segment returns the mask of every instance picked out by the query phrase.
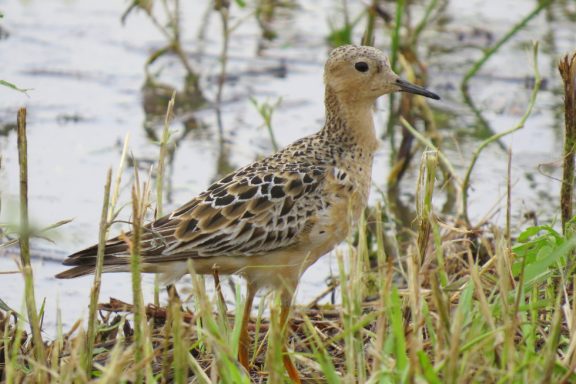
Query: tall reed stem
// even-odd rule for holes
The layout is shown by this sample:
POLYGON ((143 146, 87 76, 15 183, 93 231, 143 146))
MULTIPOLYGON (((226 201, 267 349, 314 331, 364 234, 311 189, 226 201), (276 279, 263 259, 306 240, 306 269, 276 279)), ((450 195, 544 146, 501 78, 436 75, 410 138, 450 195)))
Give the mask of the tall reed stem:
POLYGON ((576 140, 576 52, 574 52, 570 58, 568 54, 562 59, 559 65, 559 71, 564 84, 565 127, 564 136, 563 163, 563 175, 560 201, 561 205, 562 227, 565 235, 569 235, 570 231, 567 227, 567 223, 572 219, 573 215, 575 158, 576 140))
POLYGON ((418 249, 419 263, 418 268, 423 263, 426 253, 432 227, 433 213, 432 199, 434 190, 436 170, 438 163, 438 156, 437 152, 429 151, 425 151, 422 156, 417 188, 417 195, 416 206, 418 222, 418 249))
POLYGON ((165 171, 165 162, 168 151, 168 145, 170 138, 170 123, 173 117, 173 112, 176 92, 173 92, 172 96, 168 104, 166 113, 164 123, 160 145, 159 159, 158 161, 156 183, 156 212, 155 216, 157 219, 163 216, 163 195, 165 171))
MULTIPOLYGON (((20 176, 20 234, 19 238, 20 250, 20 254, 24 276, 25 284, 25 300, 34 343, 35 355, 36 362, 42 365, 46 363, 45 357, 46 355, 41 333, 40 321, 37 310, 35 297, 33 273, 30 260, 29 232, 28 207, 28 173, 26 119, 26 108, 20 108, 17 115, 17 141, 19 158, 20 176)), ((44 375, 43 370, 39 369, 37 379, 43 381, 44 375)))
POLYGON ((99 227, 99 236, 95 274, 90 297, 89 313, 86 346, 84 353, 83 367, 88 378, 90 378, 93 364, 92 359, 93 352, 96 334, 96 329, 97 309, 101 285, 101 277, 103 269, 105 248, 106 248, 106 241, 108 230, 108 214, 110 198, 112 171, 110 168, 107 173, 106 182, 104 189, 104 196, 99 227))
MULTIPOLYGON (((175 101, 176 92, 174 91, 167 107, 161 139, 156 179, 156 204, 155 219, 158 219, 163 216, 163 200, 164 188, 165 166, 165 162, 168 151, 168 145, 170 138, 170 123, 173 116, 173 112, 175 101)), ((159 307, 160 303, 159 297, 160 295, 160 287, 158 275, 156 275, 154 282, 154 304, 159 307)))
MULTIPOLYGON (((132 287, 134 311, 134 361, 139 364, 144 358, 148 358, 147 354, 148 350, 147 339, 147 326, 143 298, 141 280, 141 265, 140 261, 141 253, 141 239, 143 223, 146 208, 148 203, 149 189, 149 184, 146 183, 142 192, 139 185, 139 178, 136 177, 135 184, 132 189, 132 231, 131 238, 128 240, 130 245, 130 261, 132 280, 132 287)), ((143 373, 139 369, 136 374, 136 383, 142 382, 143 373)), ((147 363, 146 368, 151 367, 147 363)))

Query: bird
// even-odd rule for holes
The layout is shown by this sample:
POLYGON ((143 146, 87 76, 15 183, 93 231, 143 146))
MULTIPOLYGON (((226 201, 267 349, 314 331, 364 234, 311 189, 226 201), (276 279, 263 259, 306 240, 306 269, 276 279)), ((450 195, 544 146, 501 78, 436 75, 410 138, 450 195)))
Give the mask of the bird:
MULTIPOLYGON (((241 330, 238 361, 249 370, 249 340, 248 327, 252 305, 257 293, 264 288, 279 290, 281 301, 280 321, 283 326, 287 324, 295 290, 304 271, 344 240, 356 225, 368 201, 374 155, 380 147, 373 120, 373 110, 376 99, 386 94, 404 92, 439 100, 437 94, 400 78, 392 69, 387 56, 381 51, 370 46, 344 45, 331 50, 324 67, 325 100, 325 124, 318 132, 300 139, 271 155, 241 168, 214 182, 203 192, 172 212, 146 225, 141 237, 141 272, 159 273, 164 282, 174 282, 189 272, 187 266, 189 260, 197 274, 242 275, 247 285, 241 330)), ((102 272, 130 272, 130 253, 125 238, 117 237, 106 242, 102 272)), ((73 267, 55 276, 61 280, 94 273, 97 260, 97 244, 69 256, 62 264, 73 267)), ((289 354, 285 353, 283 359, 288 376, 296 383, 302 382, 289 354)))

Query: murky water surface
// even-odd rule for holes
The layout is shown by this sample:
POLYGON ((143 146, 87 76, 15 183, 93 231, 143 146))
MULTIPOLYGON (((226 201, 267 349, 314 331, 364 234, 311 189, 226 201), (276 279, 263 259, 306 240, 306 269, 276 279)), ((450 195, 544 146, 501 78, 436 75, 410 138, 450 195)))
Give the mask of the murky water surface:
MULTIPOLYGON (((144 63, 152 51, 165 45, 162 36, 143 13, 132 13, 124 26, 119 21, 127 3, 119 1, 32 1, 0 0, 0 9, 5 15, 0 25, 0 78, 30 89, 28 97, 0 87, 1 223, 14 222, 17 215, 18 173, 14 125, 17 108, 28 107, 30 187, 30 212, 35 225, 42 227, 70 217, 75 220, 50 234, 52 241, 34 240, 37 295, 47 300, 46 328, 53 327, 58 302, 67 325, 85 313, 91 277, 61 282, 52 276, 63 269, 58 262, 71 252, 95 243, 106 169, 117 166, 124 138, 130 134, 130 148, 144 171, 158 156, 157 140, 162 126, 161 119, 145 112, 158 107, 143 91, 144 63)), ((281 147, 320 128, 323 120, 322 66, 327 54, 326 36, 330 33, 328 20, 339 24, 342 17, 332 1, 304 2, 293 10, 282 10, 274 24, 279 37, 258 54, 260 30, 249 10, 233 9, 233 23, 241 22, 231 37, 230 56, 222 117, 223 141, 218 139, 217 117, 210 103, 196 112, 178 113, 171 127, 178 147, 168 170, 169 194, 165 209, 175 208, 203 190, 218 175, 273 151, 268 135, 250 99, 273 102, 283 98, 273 115, 274 132, 281 147)), ((517 124, 529 101, 532 72, 530 40, 541 41, 540 69, 546 85, 525 128, 484 151, 474 172, 469 211, 474 222, 493 212, 492 220, 502 222, 506 184, 507 151, 503 147, 510 147, 513 154, 512 171, 514 223, 522 227, 525 213, 534 212, 542 222, 558 217, 559 163, 562 144, 562 100, 556 66, 559 56, 576 46, 576 23, 568 18, 576 12, 573 3, 560 4, 537 17, 494 56, 471 83, 471 95, 494 133, 506 130, 517 124)), ((534 7, 535 0, 450 0, 443 14, 443 24, 423 33, 420 46, 430 71, 430 89, 442 95, 443 101, 430 103, 450 117, 439 121, 445 153, 462 176, 479 139, 477 121, 458 91, 460 80, 473 61, 480 57, 481 49, 491 45, 534 7)), ((215 100, 222 40, 219 15, 207 11, 207 1, 185 2, 182 14, 184 46, 200 76, 202 90, 207 100, 215 100), (202 39, 198 34, 204 22, 206 26, 202 39)), ((336 269, 334 255, 325 256, 305 274, 297 297, 302 303, 322 291, 327 277, 336 269)), ((175 57, 164 57, 151 67, 161 81, 181 89, 184 71, 175 57)), ((15 308, 22 308, 23 284, 19 275, 0 275, 0 298, 15 308)), ((101 298, 111 296, 130 301, 130 283, 128 274, 105 275, 101 298)), ((374 168, 374 200, 379 200, 389 172, 388 141, 384 141, 374 168)), ((416 164, 401 185, 402 200, 409 206, 413 204, 416 164)), ((16 270, 15 253, 11 249, 0 257, 0 271, 16 270)), ((128 203, 133 170, 130 166, 124 173, 121 204, 128 203)), ((379 103, 376 124, 384 132, 388 103, 386 99, 379 103)), ((389 38, 379 30, 375 43, 387 46, 389 38)), ((357 15, 363 6, 350 1, 350 14, 357 15)), ((145 277, 147 297, 150 301, 152 277, 145 277)), ((440 190, 436 197, 439 208, 446 198, 440 190)), ((358 40, 364 25, 355 29, 358 40)), ((128 220, 128 208, 121 215, 128 220)))

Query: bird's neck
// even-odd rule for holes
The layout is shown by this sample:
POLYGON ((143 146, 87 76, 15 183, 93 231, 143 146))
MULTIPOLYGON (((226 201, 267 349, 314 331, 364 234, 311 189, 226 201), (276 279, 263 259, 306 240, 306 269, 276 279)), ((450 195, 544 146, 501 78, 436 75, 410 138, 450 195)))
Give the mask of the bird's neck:
POLYGON ((349 145, 369 151, 371 153, 376 151, 379 145, 375 132, 373 118, 373 102, 365 100, 359 100, 352 95, 342 95, 338 94, 330 87, 326 85, 325 97, 326 119, 325 125, 321 133, 331 140, 335 140, 339 145, 349 145))

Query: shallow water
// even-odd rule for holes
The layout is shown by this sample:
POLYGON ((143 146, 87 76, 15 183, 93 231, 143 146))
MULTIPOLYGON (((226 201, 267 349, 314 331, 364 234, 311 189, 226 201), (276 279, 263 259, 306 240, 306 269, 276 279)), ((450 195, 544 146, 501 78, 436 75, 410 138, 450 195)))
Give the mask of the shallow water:
MULTIPOLYGON (((65 309, 63 316, 67 325, 85 312, 91 277, 62 282, 51 277, 63 269, 55 260, 95 242, 106 169, 117 165, 125 135, 130 134, 130 149, 145 170, 159 154, 152 134, 160 135, 161 122, 145 115, 143 104, 144 62, 152 50, 163 46, 162 37, 141 12, 131 15, 123 27, 119 20, 126 3, 115 1, 32 1, 0 0, 0 8, 5 16, 0 25, 10 35, 0 41, 0 78, 31 89, 28 97, 0 87, 0 134, 2 211, 1 222, 14 222, 17 215, 18 173, 15 131, 11 128, 19 106, 27 106, 28 114, 31 219, 39 228, 69 217, 75 220, 50 234, 53 243, 41 240, 33 241, 37 256, 51 256, 34 260, 37 295, 47 300, 46 329, 53 328, 57 301, 65 309)), ((283 10, 275 25, 280 36, 261 55, 257 55, 259 28, 249 16, 232 35, 228 79, 224 90, 223 123, 224 146, 219 144, 216 114, 209 104, 195 113, 178 113, 171 127, 178 142, 173 163, 169 168, 169 194, 165 209, 174 208, 201 191, 224 170, 240 166, 272 151, 269 137, 249 97, 271 102, 283 98, 273 117, 276 137, 281 147, 320 128, 323 118, 322 66, 328 50, 325 40, 330 31, 327 20, 341 18, 330 0, 305 3, 295 10, 283 10), (194 117, 197 127, 188 129, 194 117)), ((542 222, 558 217, 559 167, 562 139, 561 99, 556 63, 561 54, 576 47, 576 24, 567 20, 559 6, 548 14, 542 13, 491 59, 471 84, 471 94, 495 133, 514 127, 525 110, 531 90, 525 83, 532 75, 530 40, 541 40, 540 69, 547 86, 539 95, 535 109, 525 128, 502 141, 512 149, 513 216, 516 226, 523 226, 525 213, 534 211, 542 222)), ((503 0, 452 0, 444 12, 445 22, 437 29, 425 32, 420 42, 423 57, 428 53, 430 88, 444 98, 430 105, 455 115, 441 125, 446 154, 462 176, 478 140, 475 117, 463 103, 457 87, 465 71, 480 54, 478 47, 489 46, 535 6, 533 1, 503 0)), ((203 41, 196 38, 207 4, 205 0, 184 3, 184 45, 201 77, 202 90, 209 101, 215 99, 221 42, 219 15, 211 14, 203 41)), ((469 204, 474 223, 493 210, 492 221, 503 222, 507 153, 501 146, 491 145, 482 155, 474 172, 469 204)), ((336 265, 332 254, 322 259, 305 274, 297 298, 303 303, 318 294, 336 265)), ((19 275, 0 275, 1 299, 16 309, 21 307, 23 285, 19 275)), ((102 298, 111 296, 130 301, 129 275, 104 276, 102 298)), ((375 160, 373 200, 378 200, 390 169, 387 140, 375 160)), ((181 87, 183 71, 174 57, 165 57, 153 69, 161 72, 161 81, 181 87)), ((412 204, 417 160, 402 183, 400 195, 407 204, 412 204)), ((127 203, 134 169, 126 169, 120 203, 127 203)), ((16 269, 12 250, 0 258, 0 272, 16 269)), ((384 127, 387 119, 387 99, 378 103, 377 127, 384 127)), ((232 10, 237 22, 251 10, 232 10)), ((362 4, 350 4, 351 15, 357 15, 362 4)), ((152 277, 147 277, 145 291, 150 299, 152 277)), ((440 190, 436 197, 438 208, 443 204, 444 196, 440 190)), ((383 39, 381 28, 375 42, 383 39)), ((129 218, 129 208, 120 217, 129 218)), ((363 26, 355 30, 359 38, 363 26)))

